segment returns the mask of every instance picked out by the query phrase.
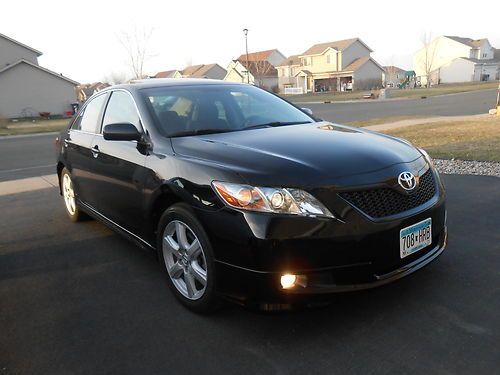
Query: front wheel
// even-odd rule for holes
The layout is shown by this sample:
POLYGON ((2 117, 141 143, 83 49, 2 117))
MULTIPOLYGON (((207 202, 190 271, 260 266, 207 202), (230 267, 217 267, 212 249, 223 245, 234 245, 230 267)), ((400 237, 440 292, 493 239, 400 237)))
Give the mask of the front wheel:
POLYGON ((79 208, 76 203, 76 196, 74 187, 72 179, 70 174, 68 170, 64 168, 61 173, 61 189, 65 204, 66 212, 71 221, 74 222, 80 221, 84 219, 85 215, 79 208))
POLYGON ((183 305, 196 312, 205 313, 213 311, 218 305, 218 300, 215 290, 215 272, 213 252, 208 237, 201 224, 185 204, 176 204, 165 211, 160 220, 158 228, 158 244, 159 258, 166 271, 168 283, 177 298, 183 305))

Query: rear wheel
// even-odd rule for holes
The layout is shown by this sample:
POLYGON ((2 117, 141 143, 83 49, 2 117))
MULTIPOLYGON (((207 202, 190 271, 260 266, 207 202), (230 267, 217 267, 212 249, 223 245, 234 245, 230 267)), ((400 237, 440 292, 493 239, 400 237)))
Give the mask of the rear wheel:
POLYGON ((219 303, 215 292, 215 280, 214 259, 212 249, 208 237, 201 224, 185 204, 176 204, 165 211, 160 220, 158 231, 158 244, 159 258, 166 271, 168 283, 178 300, 184 305, 195 312, 206 313, 214 310, 219 303))
POLYGON ((76 203, 76 195, 72 179, 70 174, 68 170, 64 168, 61 173, 61 188, 67 214, 71 221, 75 222, 80 221, 86 216, 83 212, 82 213, 76 203))

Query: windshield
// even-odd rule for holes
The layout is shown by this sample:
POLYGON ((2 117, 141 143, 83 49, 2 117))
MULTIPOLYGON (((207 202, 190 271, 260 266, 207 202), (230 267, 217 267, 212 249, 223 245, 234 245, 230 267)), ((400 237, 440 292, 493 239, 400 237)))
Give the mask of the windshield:
POLYGON ((157 125, 163 134, 169 137, 245 130, 250 128, 280 126, 307 123, 312 123, 314 119, 285 101, 270 93, 253 86, 237 85, 195 85, 191 86, 164 87, 144 89, 143 94, 155 117, 157 125))

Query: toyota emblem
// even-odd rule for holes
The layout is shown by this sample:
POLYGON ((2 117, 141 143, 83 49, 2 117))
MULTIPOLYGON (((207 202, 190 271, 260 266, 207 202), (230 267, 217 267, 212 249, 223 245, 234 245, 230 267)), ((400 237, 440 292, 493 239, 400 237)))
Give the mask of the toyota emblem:
POLYGON ((406 171, 401 173, 400 173, 398 177, 398 182, 399 184, 404 190, 409 191, 413 190, 416 186, 417 185, 417 181, 415 177, 411 172, 406 171))

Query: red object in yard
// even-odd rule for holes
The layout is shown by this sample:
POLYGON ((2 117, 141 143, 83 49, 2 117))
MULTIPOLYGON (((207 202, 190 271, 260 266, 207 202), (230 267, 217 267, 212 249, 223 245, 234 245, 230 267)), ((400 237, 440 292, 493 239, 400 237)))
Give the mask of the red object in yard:
POLYGON ((66 111, 64 112, 65 116, 72 117, 73 115, 73 111, 66 111))

